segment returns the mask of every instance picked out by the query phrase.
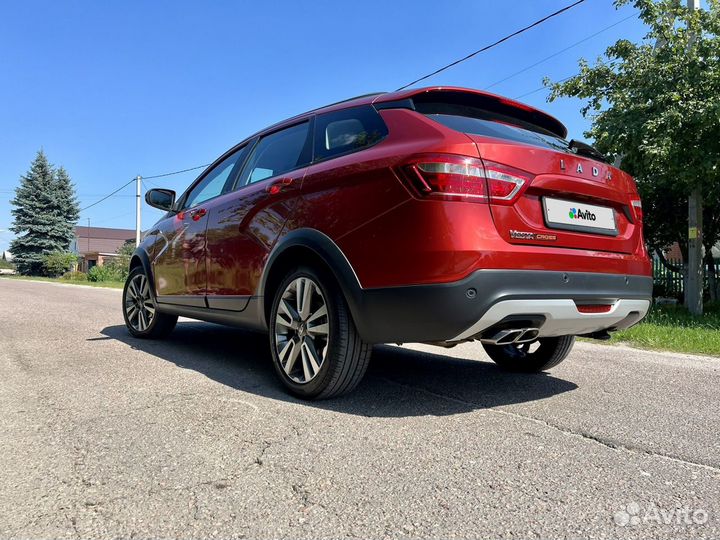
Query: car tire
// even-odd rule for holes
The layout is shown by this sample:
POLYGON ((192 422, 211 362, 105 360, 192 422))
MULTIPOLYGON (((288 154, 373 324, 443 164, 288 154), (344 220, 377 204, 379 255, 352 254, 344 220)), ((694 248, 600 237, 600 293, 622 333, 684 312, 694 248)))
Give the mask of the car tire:
POLYGON ((126 326, 133 337, 155 339, 165 337, 173 330, 178 320, 177 316, 159 312, 153 295, 150 289, 150 282, 142 267, 135 267, 130 271, 123 290, 122 300, 123 306, 123 315, 126 326))
POLYGON ((575 336, 542 337, 533 343, 498 345, 483 344, 485 351, 498 366, 505 370, 519 372, 538 372, 548 370, 558 365, 568 356, 575 342, 575 336), (538 344, 537 348, 532 347, 534 343, 538 344))
POLYGON ((372 349, 371 345, 363 341, 356 328, 344 296, 332 277, 309 267, 301 267, 288 273, 276 290, 271 309, 269 323, 269 336, 274 368, 285 386, 291 394, 304 399, 326 399, 348 393, 356 387, 366 372, 372 349))

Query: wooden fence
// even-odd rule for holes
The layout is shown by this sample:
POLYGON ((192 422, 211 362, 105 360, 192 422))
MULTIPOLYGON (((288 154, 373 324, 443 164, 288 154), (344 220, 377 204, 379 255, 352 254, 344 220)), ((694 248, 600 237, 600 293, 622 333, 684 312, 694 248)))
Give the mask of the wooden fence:
MULTIPOLYGON (((657 289, 661 291, 662 296, 681 297, 684 291, 684 282, 682 273, 674 271, 666 267, 655 256, 652 261, 653 267, 653 271, 654 283, 657 289)), ((673 265, 681 268, 683 263, 679 260, 668 260, 669 264, 673 265)), ((708 284, 708 267, 706 263, 705 268, 705 280, 704 287, 707 288, 708 284)), ((720 259, 715 259, 715 265, 716 269, 720 268, 720 259)))

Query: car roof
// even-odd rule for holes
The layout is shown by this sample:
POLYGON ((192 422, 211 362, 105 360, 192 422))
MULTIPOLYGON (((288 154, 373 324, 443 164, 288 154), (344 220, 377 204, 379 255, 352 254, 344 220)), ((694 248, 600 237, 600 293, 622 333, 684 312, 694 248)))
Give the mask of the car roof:
POLYGON ((458 92, 482 96, 498 102, 533 114, 542 119, 546 125, 553 127, 552 131, 564 138, 567 134, 567 128, 557 119, 541 110, 518 101, 495 94, 479 90, 469 88, 449 86, 431 86, 391 92, 380 92, 361 95, 320 107, 300 114, 274 124, 253 135, 252 138, 297 122, 301 121, 314 115, 336 111, 358 106, 405 100, 421 94, 426 94, 434 92, 458 92))

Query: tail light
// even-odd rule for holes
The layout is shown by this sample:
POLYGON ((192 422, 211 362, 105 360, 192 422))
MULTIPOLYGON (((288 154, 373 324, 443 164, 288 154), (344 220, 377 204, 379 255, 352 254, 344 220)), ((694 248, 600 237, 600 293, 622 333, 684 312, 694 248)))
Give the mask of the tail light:
POLYGON ((638 199, 634 199, 630 202, 633 208, 634 214, 638 222, 642 223, 643 219, 643 213, 642 204, 640 200, 638 199))
POLYGON ((530 178, 526 173, 501 164, 463 156, 443 154, 428 154, 417 156, 402 167, 404 175, 422 196, 445 199, 483 202, 488 200, 498 204, 512 204, 517 198, 522 188, 529 184, 530 178))
POLYGON ((515 201, 523 187, 530 183, 530 177, 522 175, 523 171, 518 171, 507 166, 493 162, 485 161, 485 170, 490 198, 491 202, 503 204, 510 204, 515 201))
POLYGON ((480 161, 472 158, 427 157, 416 163, 410 165, 411 172, 417 177, 419 188, 423 194, 436 194, 444 196, 485 199, 487 192, 484 172, 480 161))

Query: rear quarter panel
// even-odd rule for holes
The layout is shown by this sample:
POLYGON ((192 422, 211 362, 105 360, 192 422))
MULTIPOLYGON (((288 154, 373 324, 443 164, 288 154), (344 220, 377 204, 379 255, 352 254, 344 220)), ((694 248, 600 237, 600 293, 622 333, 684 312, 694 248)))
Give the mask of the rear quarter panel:
POLYGON ((383 141, 369 148, 312 165, 303 181, 301 197, 293 217, 289 221, 285 232, 304 227, 316 229, 330 237, 341 249, 352 265, 363 288, 408 283, 408 279, 413 280, 413 271, 418 276, 427 276, 428 271, 439 276, 447 271, 448 263, 444 258, 428 256, 439 235, 447 239, 447 231, 435 230, 429 221, 425 221, 407 205, 422 202, 415 200, 393 169, 412 154, 424 152, 447 152, 465 155, 477 155, 476 146, 463 134, 450 133, 421 116, 406 110, 384 110, 381 114, 390 132, 383 141))

